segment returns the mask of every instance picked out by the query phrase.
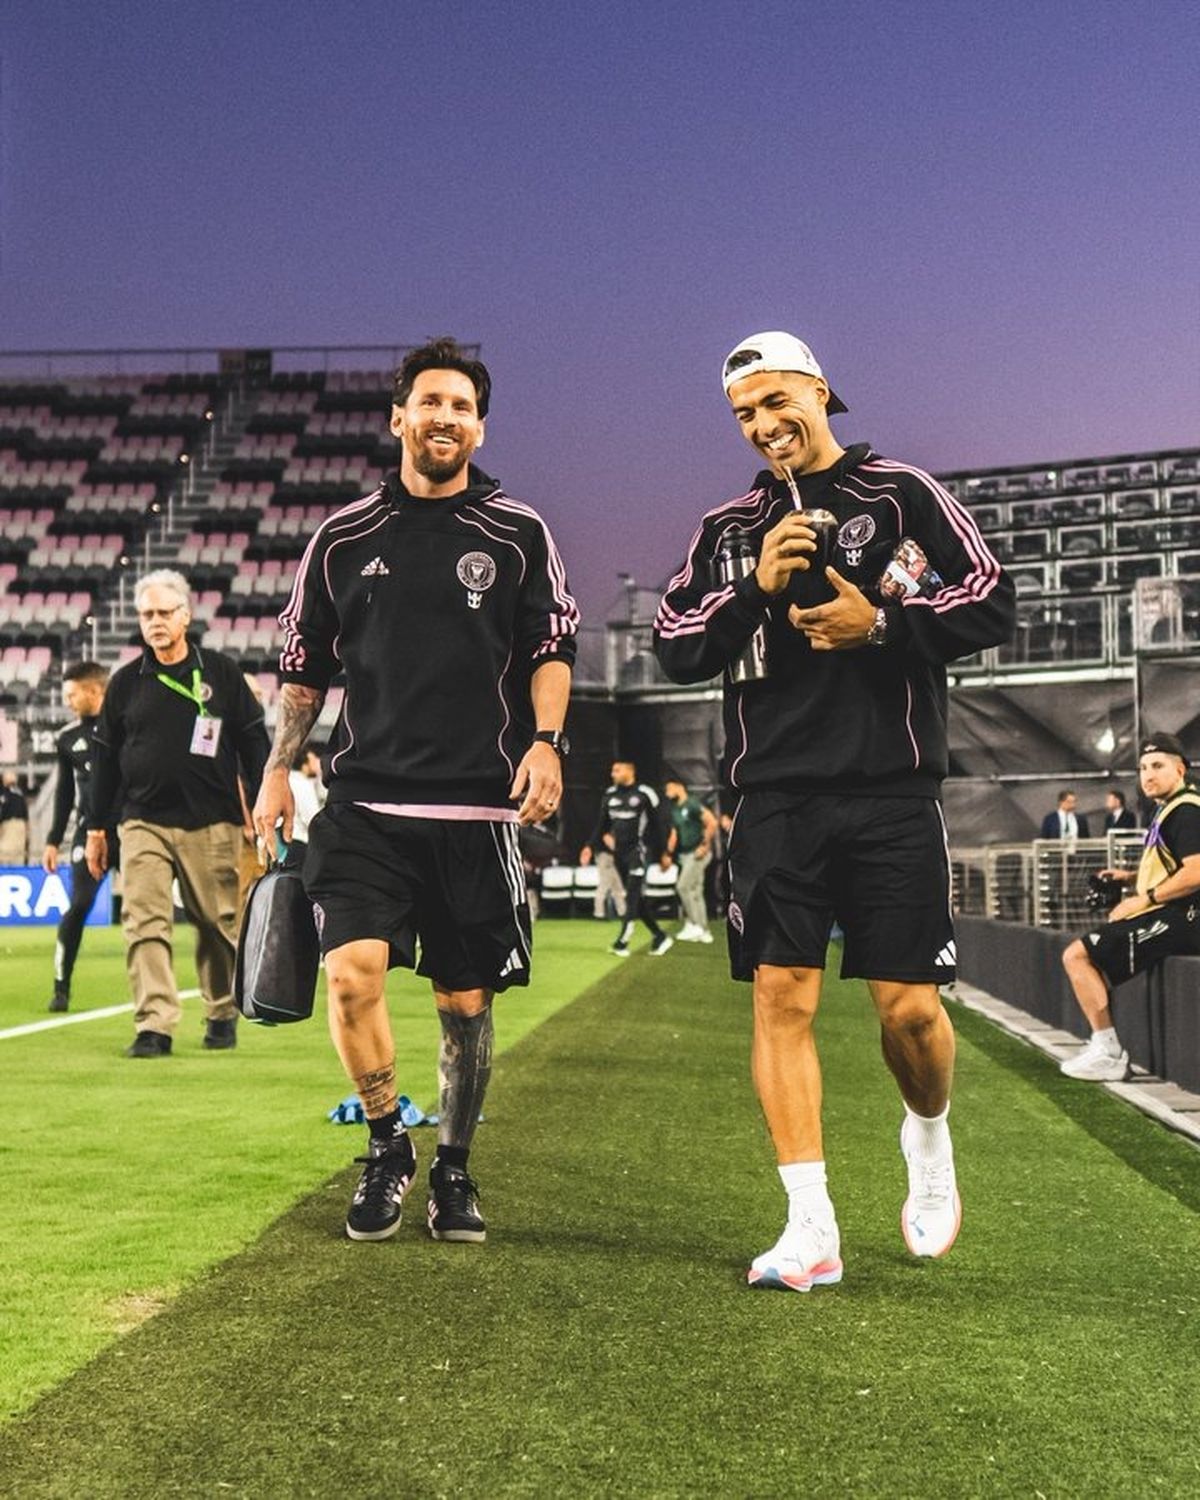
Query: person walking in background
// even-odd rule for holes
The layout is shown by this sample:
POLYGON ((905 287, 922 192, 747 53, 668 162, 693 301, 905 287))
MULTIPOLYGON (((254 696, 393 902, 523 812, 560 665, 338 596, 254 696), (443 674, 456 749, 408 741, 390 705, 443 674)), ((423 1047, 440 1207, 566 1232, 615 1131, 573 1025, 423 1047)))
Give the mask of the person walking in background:
POLYGON ((733 977, 753 981, 753 1073, 787 1196, 787 1221, 775 1246, 753 1259, 748 1282, 802 1291, 841 1279, 840 1235, 827 1185, 821 1116, 822 1080, 813 1029, 832 922, 845 928, 842 976, 866 979, 881 1025, 883 1052, 904 1101, 900 1144, 909 1184, 900 1219, 906 1244, 917 1256, 943 1255, 958 1236, 961 1214, 948 1117, 956 1040, 937 988, 955 977, 947 841, 938 792, 947 767, 945 663, 1008 639, 1014 620, 1014 590, 965 508, 923 471, 876 455, 866 443, 844 449, 830 431, 829 414, 844 411, 807 344, 775 330, 749 338, 728 355, 721 375, 735 421, 766 464, 748 493, 706 514, 660 605, 655 622, 655 652, 669 679, 700 683, 725 670, 726 783, 739 799, 731 834, 729 936, 733 977))
POLYGON ((1136 870, 1104 870, 1101 875, 1135 889, 1110 910, 1106 924, 1073 941, 1063 953, 1062 962, 1075 997, 1091 1028, 1090 1040, 1082 1050, 1059 1065, 1066 1076, 1087 1081, 1121 1081, 1129 1075, 1129 1057, 1118 1038, 1110 1006, 1110 990, 1168 956, 1200 953, 1200 791, 1187 779, 1188 763, 1181 741, 1172 734, 1147 737, 1140 748, 1139 777, 1142 793, 1157 807, 1144 839, 1143 854, 1136 870))
POLYGON ((639 918, 651 934, 650 955, 658 957, 668 952, 674 940, 664 931, 650 911, 644 896, 644 882, 648 860, 666 852, 669 839, 659 795, 651 787, 637 782, 636 767, 631 761, 614 760, 611 770, 611 784, 602 797, 597 824, 590 839, 580 852, 580 865, 588 865, 600 847, 612 854, 615 867, 626 893, 626 907, 617 936, 609 951, 622 958, 630 954, 630 939, 639 918))
POLYGON ((1044 839, 1059 839, 1069 841, 1089 837, 1089 827, 1086 815, 1077 811, 1077 798, 1073 791, 1064 788, 1058 795, 1056 810, 1043 817, 1039 836, 1044 839))
POLYGON ((1106 810, 1102 832, 1136 830, 1137 822, 1134 813, 1127 808, 1125 794, 1117 788, 1110 788, 1106 794, 1105 800, 1106 810))
POLYGON ((173 881, 177 879, 183 906, 196 927, 196 962, 206 1019, 203 1047, 219 1051, 236 1046, 236 1019, 232 989, 237 933, 238 870, 243 836, 238 767, 250 794, 256 794, 269 747, 262 714, 234 658, 194 644, 186 634, 192 618, 188 580, 170 569, 147 573, 136 585, 135 600, 145 651, 112 675, 95 730, 86 856, 91 877, 100 881, 112 858, 106 830, 116 818, 118 786, 122 786, 120 834, 123 881, 122 918, 137 1032, 126 1056, 144 1058, 169 1055, 181 1012, 173 968, 173 881))
POLYGON ((0 777, 0 866, 23 866, 27 859, 28 827, 28 805, 16 770, 5 770, 0 777))
POLYGON ((712 943, 705 898, 705 874, 713 856, 713 844, 718 828, 716 816, 689 792, 680 778, 666 780, 664 790, 673 823, 670 850, 679 867, 678 896, 684 923, 676 934, 678 940, 712 943))
MULTIPOLYGON (((66 1012, 69 1007, 71 981, 85 925, 100 886, 85 862, 94 732, 108 682, 108 671, 97 662, 81 661, 69 665, 63 672, 63 700, 75 718, 58 732, 55 743, 57 776, 52 820, 42 858, 42 868, 49 874, 59 870, 59 853, 73 809, 76 814, 70 854, 70 903, 58 925, 54 955, 53 995, 47 1008, 52 1012, 66 1012)), ((115 866, 117 844, 114 825, 107 830, 107 841, 115 866)))
POLYGON ((328 802, 309 824, 303 881, 317 912, 329 989, 330 1029, 343 1066, 361 1098, 370 1132, 362 1173, 346 1218, 346 1235, 361 1242, 386 1239, 397 1231, 417 1162, 398 1104, 395 1047, 384 991, 387 971, 403 964, 429 979, 440 1025, 438 1143, 429 1178, 427 1224, 434 1240, 480 1243, 487 1233, 468 1159, 491 1071, 494 994, 530 981, 531 929, 517 830, 550 817, 561 802, 565 722, 579 619, 560 556, 543 520, 470 461, 484 438, 491 387, 488 369, 449 339, 412 350, 396 373, 390 428, 401 444, 400 467, 375 492, 329 516, 308 545, 282 616, 281 686, 275 742, 254 816, 262 840, 294 836, 294 802, 287 775, 339 669, 345 672, 345 695, 327 759, 328 802))

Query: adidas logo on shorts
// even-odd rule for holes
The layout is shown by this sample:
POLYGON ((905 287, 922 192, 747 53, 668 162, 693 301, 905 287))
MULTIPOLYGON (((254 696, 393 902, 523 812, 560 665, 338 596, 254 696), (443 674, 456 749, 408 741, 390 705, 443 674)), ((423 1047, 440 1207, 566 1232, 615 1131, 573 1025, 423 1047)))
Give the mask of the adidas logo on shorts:
POLYGON ((381 558, 377 555, 373 560, 364 566, 361 571, 361 576, 367 577, 382 576, 390 576, 390 571, 381 558))
POLYGON ((952 967, 956 966, 956 944, 952 940, 940 950, 935 961, 935 966, 952 967))

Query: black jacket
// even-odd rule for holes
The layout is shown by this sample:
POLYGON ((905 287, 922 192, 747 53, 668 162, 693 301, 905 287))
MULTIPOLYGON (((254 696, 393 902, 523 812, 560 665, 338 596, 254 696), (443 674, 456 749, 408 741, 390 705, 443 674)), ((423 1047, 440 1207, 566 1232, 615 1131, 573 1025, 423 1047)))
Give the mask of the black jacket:
POLYGON ((603 834, 610 833, 614 840, 614 853, 624 858, 638 855, 656 857, 665 850, 668 840, 667 819, 658 793, 644 783, 625 786, 613 784, 603 794, 598 820, 588 844, 594 850, 604 849, 603 834))
POLYGON ((946 586, 934 598, 912 597, 887 606, 887 644, 817 653, 786 618, 789 603, 813 604, 828 597, 828 584, 811 572, 798 576, 778 599, 764 595, 752 573, 728 587, 718 583, 713 560, 723 535, 733 526, 747 531, 757 555, 764 535, 795 507, 789 487, 764 470, 749 493, 706 514, 682 568, 669 584, 655 620, 655 653, 668 676, 681 684, 709 680, 740 654, 757 626, 767 625, 767 679, 725 686, 726 776, 734 791, 761 788, 834 791, 859 795, 936 795, 947 766, 945 663, 999 643, 1011 636, 1015 609, 1013 586, 984 541, 968 511, 925 472, 876 455, 866 444, 850 448, 831 469, 798 478, 803 505, 830 509, 840 525, 831 563, 878 606, 878 581, 902 536, 918 541, 946 586))
POLYGON ((116 821, 118 785, 125 784, 118 816, 175 828, 194 829, 220 823, 243 824, 243 815, 237 783, 240 764, 248 801, 253 804, 270 747, 261 709, 245 681, 239 663, 220 652, 190 644, 187 659, 173 667, 162 667, 148 647, 141 657, 116 670, 110 680, 95 731, 90 805, 87 810, 89 828, 106 828, 116 821), (206 714, 223 721, 215 758, 190 753, 198 711, 196 705, 159 681, 159 674, 169 675, 188 688, 196 666, 200 668, 206 714))
POLYGON ((535 511, 507 496, 496 482, 472 466, 468 490, 442 500, 412 497, 394 475, 376 492, 338 511, 319 527, 301 561, 289 601, 279 618, 285 632, 280 679, 325 690, 339 670, 345 672, 345 696, 323 771, 331 800, 507 807, 515 768, 529 747, 533 730, 530 681, 534 669, 552 659, 574 664, 579 615, 551 534, 535 511))
POLYGON ((73 807, 77 811, 72 843, 78 846, 84 842, 88 826, 87 813, 91 800, 90 790, 93 748, 93 735, 99 716, 83 716, 63 727, 56 736, 57 779, 52 820, 46 843, 56 847, 62 843, 73 807))

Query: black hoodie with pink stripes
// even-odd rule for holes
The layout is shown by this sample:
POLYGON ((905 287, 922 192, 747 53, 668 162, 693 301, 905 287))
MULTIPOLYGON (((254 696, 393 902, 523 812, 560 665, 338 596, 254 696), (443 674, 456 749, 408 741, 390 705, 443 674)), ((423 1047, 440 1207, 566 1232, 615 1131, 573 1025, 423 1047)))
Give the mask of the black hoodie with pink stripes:
POLYGON ((751 491, 707 513, 692 540, 686 561, 667 587, 654 624, 655 652, 666 674, 677 683, 700 683, 714 677, 739 655, 758 626, 766 626, 768 676, 738 685, 725 678, 726 782, 736 791, 764 788, 874 795, 935 796, 948 768, 945 664, 1003 642, 1012 635, 1015 611, 1014 586, 987 546, 969 512, 928 473, 880 456, 863 444, 849 448, 831 469, 795 478, 797 493, 769 471, 760 472, 751 491), (752 573, 730 586, 719 582, 714 559, 730 529, 744 531, 756 556, 764 535, 797 506, 826 508, 838 521, 831 565, 887 614, 886 644, 819 652, 787 621, 788 604, 810 605, 830 597, 830 586, 814 572, 795 575, 787 591, 778 597, 765 596, 752 573), (934 596, 884 601, 877 583, 902 536, 918 541, 944 585, 934 596))
POLYGON ((529 685, 534 670, 548 661, 574 662, 579 615, 551 532, 533 509, 507 496, 497 482, 472 465, 468 489, 444 499, 414 498, 393 474, 378 491, 331 514, 310 539, 280 621, 284 629, 280 680, 325 689, 343 671, 346 692, 324 769, 331 800, 434 805, 459 809, 506 808, 515 767, 528 748, 534 729, 529 685))

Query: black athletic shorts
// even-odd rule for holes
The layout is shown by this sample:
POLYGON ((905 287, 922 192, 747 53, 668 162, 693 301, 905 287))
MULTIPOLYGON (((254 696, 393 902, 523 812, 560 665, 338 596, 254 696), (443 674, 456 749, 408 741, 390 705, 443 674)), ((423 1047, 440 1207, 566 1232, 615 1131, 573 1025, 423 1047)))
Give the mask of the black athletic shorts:
POLYGON ((389 967, 410 967, 448 989, 501 991, 530 982, 531 926, 516 824, 488 821, 455 821, 388 815, 347 803, 330 803, 311 822, 303 872, 305 889, 316 908, 323 954, 359 939, 378 938, 389 943, 389 967))
POLYGON ((1163 904, 1130 918, 1107 923, 1084 934, 1082 939, 1088 958, 1113 987, 1144 971, 1165 957, 1200 953, 1200 903, 1192 898, 1163 904))
POLYGON ((836 921, 845 932, 841 977, 944 984, 955 978, 955 949, 950 904, 949 858, 943 817, 937 800, 919 797, 848 797, 840 794, 761 792, 746 794, 733 821, 729 859, 731 897, 728 913, 732 977, 752 981, 757 964, 823 969, 832 924, 836 921))

